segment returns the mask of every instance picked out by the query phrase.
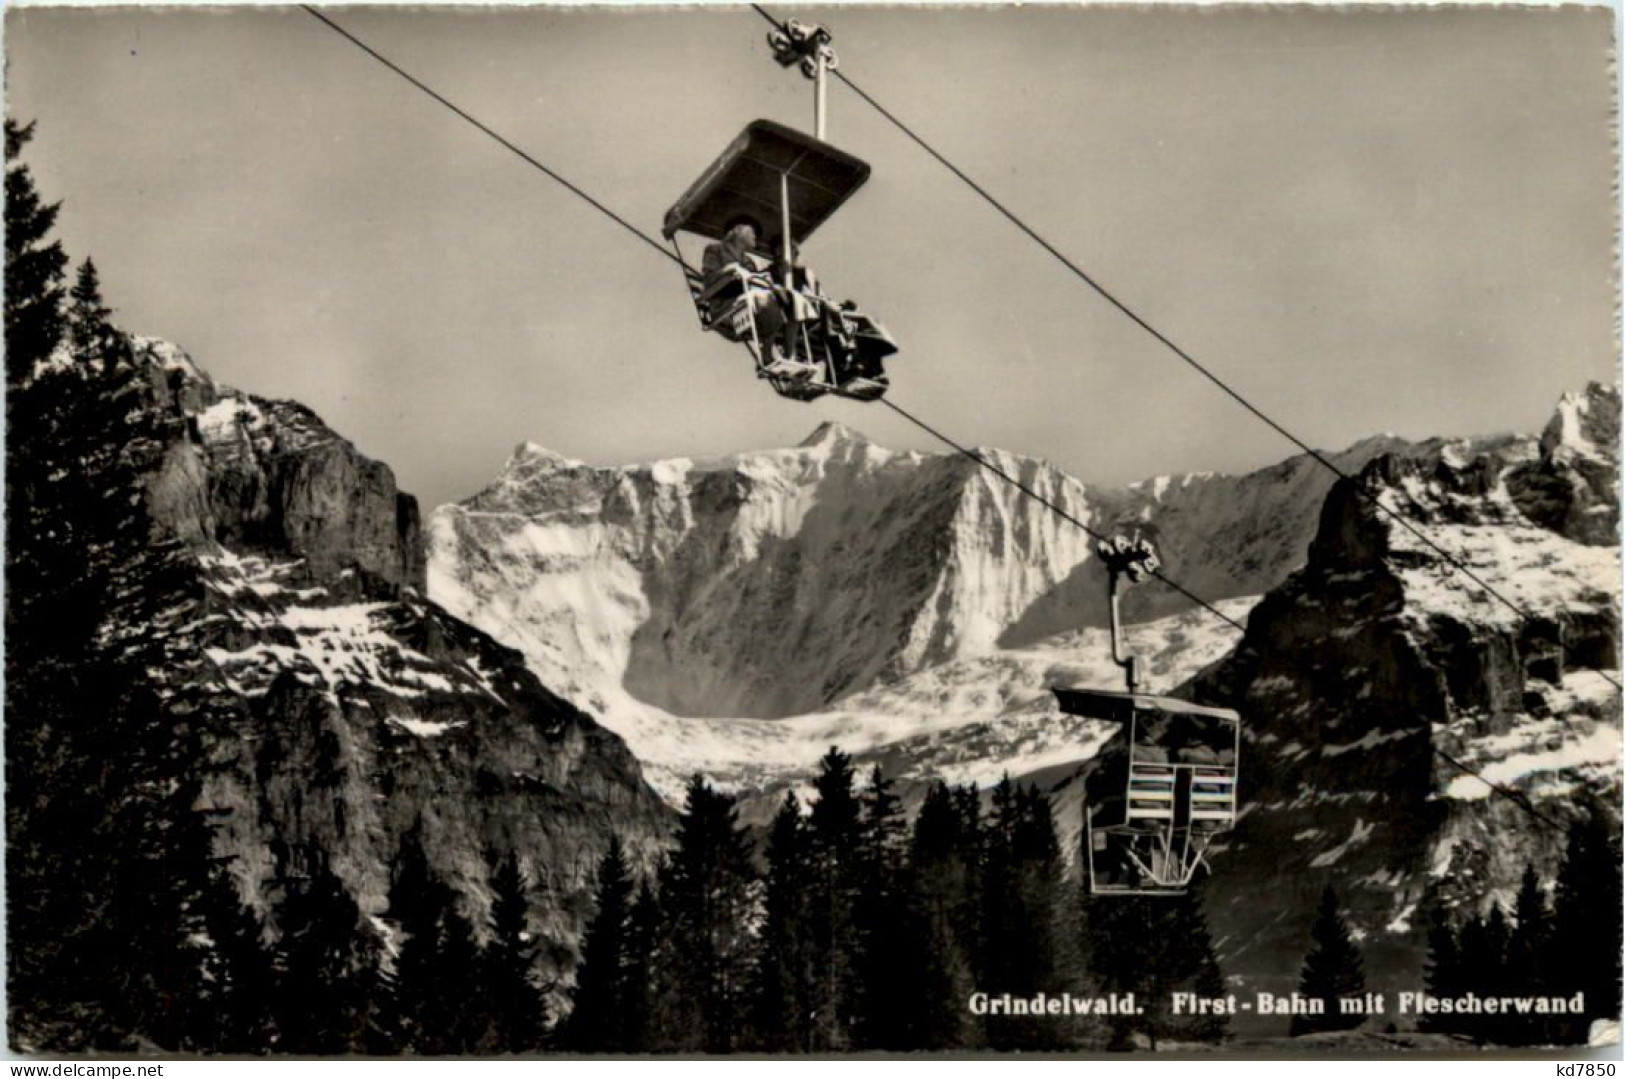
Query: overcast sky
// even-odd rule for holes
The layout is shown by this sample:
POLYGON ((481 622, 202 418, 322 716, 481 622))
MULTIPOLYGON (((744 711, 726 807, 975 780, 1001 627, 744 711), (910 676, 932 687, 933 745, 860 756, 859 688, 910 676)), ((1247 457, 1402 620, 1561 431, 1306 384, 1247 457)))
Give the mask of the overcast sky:
MULTIPOLYGON (((1611 30, 1608 10, 783 9, 830 25, 843 70, 1168 335, 1314 445, 1335 449, 1379 430, 1417 436, 1539 429, 1561 391, 1616 376, 1611 30)), ((45 195, 65 202, 58 229, 72 256, 93 255, 123 327, 177 341, 223 383, 306 402, 431 506, 475 492, 522 439, 603 464, 792 444, 834 417, 893 447, 937 448, 882 405, 783 402, 753 378, 744 350, 701 332, 674 267, 300 10, 10 10, 5 20, 8 112, 40 124, 27 158, 45 195)), ((1124 482, 1166 472, 1251 469, 1293 450, 1088 290, 840 84, 832 85, 830 141, 872 163, 873 179, 804 249, 830 292, 854 298, 886 323, 903 348, 892 364, 894 400, 964 441, 1044 456, 1087 481, 1124 482)), ((329 10, 347 28, 647 231, 736 131, 758 116, 811 127, 811 84, 771 63, 763 22, 749 10, 343 9, 329 10)))

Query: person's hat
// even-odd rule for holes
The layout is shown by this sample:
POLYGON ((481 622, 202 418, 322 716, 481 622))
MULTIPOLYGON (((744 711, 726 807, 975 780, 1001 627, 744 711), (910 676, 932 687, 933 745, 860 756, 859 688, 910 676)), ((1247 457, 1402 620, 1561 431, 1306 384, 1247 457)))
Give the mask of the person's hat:
POLYGON ((751 226, 759 238, 763 235, 763 227, 760 221, 750 214, 742 213, 731 217, 724 223, 724 234, 730 232, 737 226, 743 224, 751 226))

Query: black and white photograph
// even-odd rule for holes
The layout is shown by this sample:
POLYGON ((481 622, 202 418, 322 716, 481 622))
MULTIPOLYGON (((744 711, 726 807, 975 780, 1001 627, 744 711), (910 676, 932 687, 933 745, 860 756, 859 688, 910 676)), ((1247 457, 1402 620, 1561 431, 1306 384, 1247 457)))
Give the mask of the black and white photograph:
POLYGON ((1620 1059, 1622 925, 1618 10, 1607 6, 786 5, 9 5, 5 11, 5 1049, 18 1059, 1076 1058, 1097 1060, 1620 1059))

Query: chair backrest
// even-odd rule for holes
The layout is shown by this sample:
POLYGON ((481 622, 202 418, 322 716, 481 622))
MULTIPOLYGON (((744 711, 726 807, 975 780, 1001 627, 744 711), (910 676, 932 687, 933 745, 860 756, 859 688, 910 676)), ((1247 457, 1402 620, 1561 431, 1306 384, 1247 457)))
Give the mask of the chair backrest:
POLYGON ((1191 777, 1191 820, 1209 822, 1210 826, 1230 826, 1234 823, 1236 812, 1235 785, 1236 779, 1233 771, 1219 768, 1194 768, 1191 777))
POLYGON ((1173 820, 1174 812, 1176 772, 1172 769, 1155 765, 1147 766, 1136 763, 1131 765, 1129 773, 1127 818, 1131 820, 1173 820))

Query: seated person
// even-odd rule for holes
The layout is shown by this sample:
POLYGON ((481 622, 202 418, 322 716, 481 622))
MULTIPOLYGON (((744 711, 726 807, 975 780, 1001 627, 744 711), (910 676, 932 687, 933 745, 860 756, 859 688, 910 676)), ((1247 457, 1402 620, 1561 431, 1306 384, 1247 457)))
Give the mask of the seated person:
POLYGON ((790 256, 787 263, 783 253, 781 237, 775 236, 769 242, 769 249, 774 252, 774 280, 781 283, 787 282, 792 289, 812 299, 825 300, 815 273, 802 261, 799 244, 792 240, 790 246, 790 256))
MULTIPOLYGON (((702 270, 707 288, 736 271, 750 275, 763 274, 768 267, 767 261, 755 252, 761 225, 753 218, 741 213, 728 221, 723 239, 706 247, 702 260, 702 270)), ((781 305, 767 289, 768 283, 764 278, 760 289, 747 287, 744 298, 751 306, 758 337, 765 347, 783 337, 788 320, 781 305)), ((724 336, 734 339, 733 332, 724 332, 724 336)))
POLYGON ((755 252, 762 227, 752 216, 740 214, 727 221, 723 240, 705 247, 702 260, 702 269, 708 286, 730 266, 737 266, 749 273, 761 272, 767 268, 767 262, 755 252))
MULTIPOLYGON (((808 324, 815 353, 820 354, 827 350, 833 354, 837 372, 846 372, 854 360, 854 325, 847 316, 847 311, 856 309, 850 301, 838 305, 825 294, 814 271, 802 261, 799 246, 792 240, 788 262, 780 252, 774 263, 774 280, 778 288, 784 289, 786 281, 791 294, 785 304, 787 311, 793 311, 795 320, 808 324)), ((780 240, 776 236, 772 245, 775 250, 782 251, 780 240)))
POLYGON ((843 381, 854 378, 885 380, 885 374, 881 358, 888 353, 886 349, 874 346, 884 337, 884 332, 859 310, 853 301, 847 300, 840 305, 842 325, 851 344, 846 372, 843 381))

